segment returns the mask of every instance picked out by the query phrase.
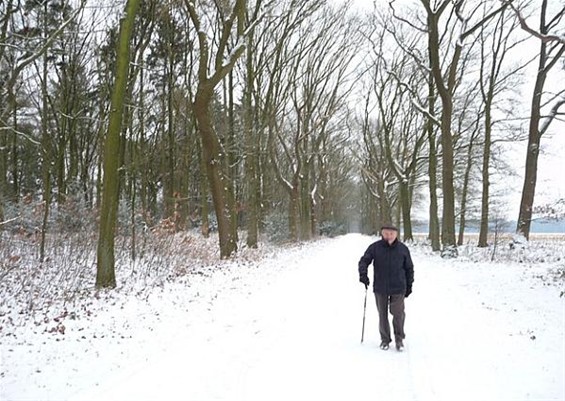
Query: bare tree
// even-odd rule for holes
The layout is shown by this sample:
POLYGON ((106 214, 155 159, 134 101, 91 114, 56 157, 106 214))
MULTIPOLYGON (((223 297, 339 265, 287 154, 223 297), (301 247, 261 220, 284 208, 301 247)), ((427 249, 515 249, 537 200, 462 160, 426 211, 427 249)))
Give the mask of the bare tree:
MULTIPOLYGON (((307 51, 311 45, 295 46, 301 28, 315 13, 319 12, 324 3, 322 0, 311 1, 303 0, 290 0, 281 4, 277 7, 278 19, 269 19, 260 27, 261 31, 256 34, 257 40, 256 50, 253 54, 254 58, 253 74, 255 78, 253 97, 255 103, 257 139, 258 143, 266 142, 262 151, 266 157, 258 164, 264 166, 261 172, 264 176, 269 171, 275 174, 273 178, 263 176, 261 188, 255 191, 264 193, 270 191, 278 193, 279 189, 278 185, 282 185, 289 200, 288 222, 290 239, 298 240, 299 209, 295 207, 298 203, 291 200, 299 198, 287 191, 289 187, 285 181, 280 170, 280 166, 277 162, 277 131, 286 117, 293 82, 290 78, 300 58, 305 56, 307 51), (261 140, 266 137, 266 141, 261 140)), ((269 204, 262 200, 261 204, 269 204)))
POLYGON ((359 160, 361 169, 361 174, 369 197, 373 202, 369 203, 369 214, 373 231, 378 232, 382 225, 393 221, 393 209, 398 200, 398 192, 392 190, 392 184, 395 180, 394 174, 391 170, 384 147, 384 141, 378 139, 383 137, 382 129, 378 120, 371 117, 371 113, 374 107, 371 107, 371 91, 368 90, 365 99, 364 111, 360 123, 360 127, 363 139, 363 152, 359 160))
POLYGON ((484 112, 484 133, 482 157, 482 185, 480 231, 478 243, 478 247, 486 247, 489 229, 490 181, 490 170, 492 147, 494 143, 493 132, 498 122, 493 117, 493 113, 496 109, 495 99, 501 96, 511 88, 517 77, 528 63, 520 63, 515 66, 504 68, 507 64, 508 54, 522 41, 510 40, 516 27, 515 19, 511 18, 506 10, 500 13, 492 27, 485 26, 481 27, 479 35, 480 53, 479 86, 484 112))
MULTIPOLYGON (((1 14, 0 19, 0 98, 7 100, 0 103, 0 220, 3 220, 3 195, 7 193, 6 175, 7 171, 6 154, 8 150, 7 141, 8 133, 11 132, 16 135, 24 135, 10 124, 10 116, 15 116, 17 106, 15 88, 26 68, 45 55, 54 42, 77 17, 83 10, 87 0, 81 0, 78 7, 54 30, 47 32, 38 26, 22 26, 18 32, 10 32, 10 26, 15 27, 19 25, 14 23, 17 13, 22 13, 22 3, 10 0, 0 3, 1 14), (41 40, 36 40, 39 34, 41 40)), ((43 163, 47 167, 49 162, 47 153, 49 149, 42 148, 43 163)), ((49 197, 45 201, 45 212, 47 216, 49 197)))
POLYGON ((473 10, 464 15, 464 7, 468 2, 463 0, 454 2, 446 0, 434 4, 429 0, 420 0, 426 12, 426 21, 428 37, 428 45, 430 53, 430 67, 433 74, 435 86, 442 103, 441 118, 442 173, 443 204, 442 223, 442 239, 445 255, 450 255, 456 251, 455 228, 455 210, 453 137, 452 130, 453 108, 453 100, 457 84, 458 67, 463 51, 465 40, 472 35, 482 26, 503 10, 508 5, 504 4, 481 16, 479 20, 470 24, 472 18, 480 5, 475 5, 473 10), (447 63, 446 70, 443 70, 442 41, 440 33, 440 19, 451 6, 451 13, 456 16, 461 31, 453 37, 454 49, 447 63))
POLYGON ((560 108, 565 104, 565 89, 561 89, 544 99, 545 84, 549 73, 562 58, 565 53, 565 42, 562 37, 552 33, 559 25, 565 16, 565 6, 552 17, 547 16, 548 0, 541 0, 539 32, 531 29, 518 10, 514 8, 524 29, 540 39, 539 61, 531 104, 524 182, 516 231, 527 239, 529 239, 537 180, 537 170, 541 138, 547 131, 559 113, 560 108), (550 109, 548 115, 542 115, 542 111, 545 107, 550 109))
MULTIPOLYGON (((411 93, 410 104, 426 118, 425 128, 427 143, 428 188, 429 196, 428 225, 429 225, 428 238, 431 244, 432 250, 437 251, 441 250, 440 236, 441 232, 438 213, 439 208, 438 183, 438 174, 439 158, 441 154, 441 139, 438 135, 438 131, 441 127, 441 122, 438 116, 441 110, 437 106, 437 100, 438 94, 434 80, 434 74, 430 66, 432 62, 432 53, 428 44, 422 45, 420 38, 422 34, 428 34, 425 25, 418 25, 401 16, 395 5, 395 0, 390 0, 389 5, 392 18, 381 17, 383 26, 391 36, 398 47, 411 57, 414 65, 418 67, 422 77, 418 82, 424 81, 428 84, 423 88, 419 85, 411 88, 407 83, 403 84, 411 93), (394 23, 399 20, 401 24, 394 23), (422 89, 426 89, 425 93, 422 89)), ((449 37, 453 28, 448 24, 444 27, 445 31, 441 37, 449 37)), ((399 78, 395 77, 398 81, 402 83, 399 78)))
POLYGON ((481 132, 481 125, 482 111, 474 109, 473 104, 476 94, 476 85, 468 93, 463 103, 463 110, 459 116, 459 127, 458 131, 460 135, 465 133, 465 131, 471 131, 468 135, 468 141, 459 147, 465 150, 466 154, 464 157, 458 157, 459 160, 465 160, 462 164, 463 170, 459 219, 459 230, 458 234, 457 245, 463 245, 464 237, 466 226, 466 221, 468 214, 468 208, 470 203, 469 194, 471 186, 472 171, 476 164, 477 154, 476 150, 481 132), (465 120, 471 120, 467 127, 464 128, 465 120))
POLYGON ((258 173, 259 149, 257 142, 257 131, 255 126, 257 113, 253 107, 253 97, 255 82, 255 64, 253 58, 254 32, 251 32, 248 38, 247 52, 246 57, 244 105, 244 119, 245 145, 246 149, 245 156, 245 172, 247 191, 247 246, 253 248, 258 247, 259 216, 260 205, 260 182, 258 173))
POLYGON ((396 178, 395 186, 399 193, 399 203, 402 215, 403 234, 405 240, 413 240, 411 212, 413 193, 418 171, 422 164, 421 153, 422 148, 426 141, 426 132, 422 118, 422 114, 412 105, 413 89, 418 86, 418 81, 423 77, 411 61, 411 56, 401 49, 387 53, 383 48, 384 30, 381 35, 372 41, 373 45, 374 60, 371 75, 379 118, 379 129, 377 133, 380 147, 384 152, 388 166, 396 178))
POLYGON ((218 44, 214 48, 208 36, 207 27, 203 24, 201 15, 203 11, 198 12, 194 2, 185 0, 186 9, 195 28, 198 33, 199 53, 198 81, 193 103, 193 108, 202 142, 203 162, 206 166, 207 176, 211 191, 218 224, 220 249, 221 257, 226 258, 233 254, 237 249, 237 221, 233 217, 235 210, 234 190, 229 173, 225 167, 226 150, 222 144, 214 127, 211 116, 210 108, 215 88, 228 74, 245 51, 247 37, 261 17, 261 0, 257 0, 254 14, 250 20, 246 20, 247 0, 236 0, 232 8, 225 13, 222 7, 218 6, 217 13, 219 20, 218 44), (231 38, 235 41, 231 53, 226 54, 231 38), (209 70, 212 63, 212 71, 209 70))
POLYGON ((292 52, 292 62, 287 70, 288 98, 282 117, 271 132, 270 148, 273 167, 280 183, 289 195, 289 226, 291 239, 309 239, 316 232, 315 204, 316 184, 317 176, 314 164, 320 152, 321 144, 329 133, 329 124, 342 104, 348 92, 348 76, 349 64, 355 53, 356 46, 355 35, 339 35, 340 40, 335 40, 336 32, 345 32, 348 20, 343 18, 343 11, 331 9, 327 6, 320 9, 319 23, 301 28, 300 41, 292 52), (281 150, 283 158, 278 157, 277 148, 281 150))

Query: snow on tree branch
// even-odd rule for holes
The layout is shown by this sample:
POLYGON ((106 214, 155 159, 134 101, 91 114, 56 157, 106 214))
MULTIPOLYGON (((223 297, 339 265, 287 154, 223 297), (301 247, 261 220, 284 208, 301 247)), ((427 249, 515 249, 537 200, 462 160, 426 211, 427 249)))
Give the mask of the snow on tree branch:
POLYGON ((562 98, 554 104, 549 114, 546 118, 541 128, 540 129, 540 134, 542 135, 546 132, 549 127, 551 123, 559 113, 558 113, 560 108, 564 105, 565 105, 565 98, 562 98))
POLYGON ((409 84, 401 80, 393 71, 386 69, 386 73, 394 78, 398 82, 400 86, 404 87, 410 94, 410 100, 416 109, 432 121, 436 126, 441 126, 441 122, 434 116, 422 105, 417 101, 413 88, 409 84))

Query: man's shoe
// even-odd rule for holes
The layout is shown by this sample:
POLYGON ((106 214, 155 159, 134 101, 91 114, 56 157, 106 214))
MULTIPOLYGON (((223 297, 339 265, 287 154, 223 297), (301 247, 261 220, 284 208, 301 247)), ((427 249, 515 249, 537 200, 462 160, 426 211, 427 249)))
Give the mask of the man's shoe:
POLYGON ((404 350, 404 346, 402 341, 397 341, 396 343, 396 347, 397 351, 402 352, 404 350))
POLYGON ((389 348, 389 343, 385 342, 382 342, 380 345, 380 349, 384 350, 388 350, 389 348))

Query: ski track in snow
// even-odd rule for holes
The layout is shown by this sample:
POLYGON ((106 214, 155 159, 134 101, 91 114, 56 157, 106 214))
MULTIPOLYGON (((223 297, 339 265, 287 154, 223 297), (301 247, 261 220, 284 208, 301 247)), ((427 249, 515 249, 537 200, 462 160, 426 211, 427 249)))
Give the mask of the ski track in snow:
MULTIPOLYGON (((515 264, 497 265, 444 260, 417 247, 412 249, 415 271, 414 293, 406 300, 406 348, 404 352, 380 350, 376 308, 373 293, 368 294, 365 342, 360 344, 364 290, 357 280, 357 261, 374 238, 352 234, 340 238, 323 240, 280 254, 275 260, 261 262, 258 268, 216 273, 198 282, 199 291, 217 292, 217 298, 202 296, 183 298, 189 289, 172 285, 150 300, 151 308, 132 300, 113 320, 107 322, 108 327, 123 325, 126 317, 137 322, 131 339, 116 344, 99 338, 83 343, 47 342, 43 345, 2 344, 0 349, 6 375, 0 379, 0 400, 68 399, 73 401, 108 400, 435 400, 565 400, 565 375, 564 298, 559 298, 559 289, 538 284, 527 270, 515 264), (142 317, 155 310, 160 310, 161 318, 142 317), (42 373, 35 372, 34 357, 42 373)), ((71 327, 65 337, 75 337, 71 327)), ((106 318, 116 312, 109 308, 106 318)))

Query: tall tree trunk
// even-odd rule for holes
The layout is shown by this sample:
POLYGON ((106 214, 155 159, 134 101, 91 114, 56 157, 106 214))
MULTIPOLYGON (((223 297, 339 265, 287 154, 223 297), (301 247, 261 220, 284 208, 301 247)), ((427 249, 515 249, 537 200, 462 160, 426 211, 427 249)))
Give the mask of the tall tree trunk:
POLYGON ((470 176, 471 169, 473 164, 473 159, 472 155, 474 138, 475 138, 475 132, 471 137, 470 143, 468 148, 467 163, 465 169, 463 184, 461 201, 460 220, 458 236, 457 245, 463 245, 465 228, 466 224, 466 212, 467 202, 468 188, 470 176))
MULTIPOLYGON (((529 240, 534 200, 537 181, 537 169, 541 138, 557 114, 559 107, 563 104, 561 100, 557 101, 552 108, 552 113, 544 118, 543 127, 540 127, 541 119, 542 97, 547 75, 565 53, 565 43, 558 41, 548 47, 548 41, 540 40, 539 62, 531 105, 529 129, 524 182, 516 231, 529 240), (555 52, 551 58, 551 51, 555 52)), ((563 16, 563 9, 546 25, 547 0, 543 0, 540 13, 540 35, 548 35, 551 26, 557 24, 563 16)))
MULTIPOLYGON (((4 221, 5 218, 3 205, 7 191, 7 139, 8 131, 6 130, 5 121, 3 116, 8 116, 8 110, 1 106, 5 104, 6 99, 0 99, 0 222, 4 221)), ((3 19, 3 23, 0 27, 0 38, 3 43, 6 39, 9 25, 11 22, 11 14, 15 12, 12 0, 8 0, 4 5, 5 15, 3 19)), ((7 47, 0 46, 0 60, 3 59, 7 47)), ((0 231, 4 227, 0 223, 0 231)))
POLYGON ((201 232, 204 238, 208 238, 210 230, 209 223, 208 190, 207 173, 207 168, 205 160, 203 156, 201 141, 201 138, 198 142, 199 147, 198 152, 200 159, 200 189, 201 203, 200 207, 201 215, 201 232))
POLYGON ((442 110, 441 125, 442 161, 442 191, 443 197, 441 241, 444 249, 456 245, 455 236, 455 211, 454 172, 453 145, 453 140, 451 132, 451 125, 453 108, 451 99, 444 99, 442 110))
POLYGON ((455 199, 453 178, 454 180, 453 140, 451 129, 453 106, 453 95, 452 91, 455 85, 455 72, 462 49, 460 44, 456 46, 451 62, 448 81, 446 85, 441 67, 442 64, 439 53, 440 47, 440 39, 438 29, 438 23, 439 15, 429 10, 428 15, 428 41, 431 64, 431 70, 433 74, 435 84, 442 103, 441 120, 442 174, 442 191, 443 199, 441 240, 444 251, 456 247, 455 230, 455 199))
POLYGON ((489 217, 489 202, 490 180, 490 171, 489 173, 490 162, 492 129, 491 104, 490 93, 485 106, 485 126, 483 151, 482 170, 482 185, 481 208, 481 213, 480 230, 478 244, 479 247, 488 247, 489 217))
POLYGON ((167 153, 165 165, 165 179, 166 183, 164 196, 165 200, 165 217, 172 217, 174 213, 175 207, 175 139, 174 112, 173 98, 174 86, 174 57, 171 44, 169 42, 168 51, 169 51, 168 58, 169 62, 168 65, 166 102, 167 110, 167 153))
MULTIPOLYGON (((18 150, 18 137, 15 131, 12 135, 12 159, 11 157, 13 186, 12 191, 12 200, 17 203, 19 199, 19 191, 20 193, 19 184, 20 177, 18 163, 19 159, 18 150)), ((13 120, 14 130, 18 130, 17 107, 17 102, 15 99, 14 103, 13 114, 13 120)))
POLYGON ((403 237, 405 241, 409 240, 413 240, 412 224, 411 219, 411 204, 409 182, 400 182, 400 198, 402 214, 403 232, 403 237))
MULTIPOLYGON (((176 210, 177 216, 176 220, 177 224, 177 230, 183 230, 187 228, 191 208, 190 193, 190 181, 193 176, 190 173, 195 149, 191 149, 191 140, 193 132, 192 116, 186 105, 182 104, 183 109, 181 114, 181 105, 177 105, 177 113, 182 116, 183 137, 177 153, 181 159, 177 168, 176 181, 176 185, 179 196, 176 210)), ((184 87, 189 86, 188 79, 185 79, 184 87)))
MULTIPOLYGON (((105 136, 104 133, 104 124, 100 124, 100 128, 98 132, 97 145, 98 152, 96 171, 96 188, 95 207, 99 210, 101 206, 102 190, 102 167, 103 159, 102 152, 103 154, 105 136)), ((99 112, 102 119, 105 114, 104 107, 101 101, 100 110, 99 112)))
POLYGON ((309 240, 311 237, 311 194, 309 170, 310 168, 308 161, 304 166, 304 173, 302 178, 300 181, 300 190, 301 194, 300 199, 300 238, 303 240, 309 240))
POLYGON ((140 176, 140 197, 143 220, 147 222, 147 209, 148 205, 147 192, 147 172, 148 166, 145 161, 147 157, 146 153, 145 124, 145 68, 143 50, 140 58, 141 62, 140 71, 139 98, 138 118, 139 122, 139 131, 138 133, 139 137, 138 144, 136 148, 140 156, 138 156, 138 169, 143 172, 140 176))
POLYGON ((109 123, 104 152, 104 171, 102 201, 100 213, 100 229, 97 253, 97 266, 96 287, 116 287, 115 270, 114 239, 119 198, 119 175, 118 171, 120 139, 123 113, 128 77, 130 53, 130 42, 136 14, 141 0, 127 0, 124 14, 120 23, 120 28, 117 51, 115 82, 112 95, 109 123))
POLYGON ((244 128, 246 149, 245 156, 245 175, 247 191, 246 219, 247 231, 247 246, 251 248, 257 248, 258 244, 258 221, 259 203, 257 187, 258 183, 256 167, 257 163, 257 146, 253 128, 254 119, 254 115, 252 107, 252 98, 254 83, 253 52, 252 53, 253 35, 250 35, 248 41, 246 63, 246 90, 244 96, 244 128))
MULTIPOLYGON (((431 242, 432 251, 440 251, 440 236, 438 212, 437 181, 437 165, 436 144, 434 124, 432 120, 428 118, 426 125, 427 135, 429 148, 428 163, 429 187, 430 204, 429 205, 429 238, 431 242)), ((428 96, 429 100, 428 111, 433 116, 435 112, 435 92, 432 73, 430 75, 428 85, 428 96)))
MULTIPOLYGON (((137 189, 138 161, 139 157, 138 152, 138 139, 134 132, 133 125, 134 115, 134 109, 129 112, 129 117, 127 120, 127 126, 126 130, 129 135, 131 139, 127 143, 127 151, 129 154, 128 180, 126 190, 125 199, 128 199, 130 204, 130 229, 131 237, 130 252, 131 260, 135 262, 137 255, 136 251, 137 241, 137 234, 135 217, 136 213, 137 189)), ((123 137, 127 137, 128 134, 123 137)))
POLYGON ((298 241, 299 237, 300 208, 300 204, 299 185, 296 179, 290 193, 289 206, 289 235, 291 241, 298 241))
MULTIPOLYGON (((538 134, 539 115, 539 111, 532 113, 530 124, 528 141, 526 157, 525 174, 520 205, 518 221, 517 222, 517 233, 522 235, 529 240, 533 210, 533 206, 537 181, 538 155, 539 157, 540 137, 538 134)), ((539 103, 539 100, 533 101, 539 103)), ((541 99, 541 91, 539 96, 541 99)))
POLYGON ((57 147, 56 164, 57 198, 57 203, 60 205, 64 204, 66 200, 65 158, 66 142, 67 118, 63 117, 61 120, 61 129, 60 129, 57 147))
POLYGON ((232 255, 237 249, 237 244, 232 225, 232 219, 233 191, 230 180, 223 168, 225 155, 211 120, 209 108, 211 103, 214 87, 201 83, 201 87, 197 91, 194 104, 194 111, 198 124, 198 128, 202 141, 203 158, 206 167, 208 182, 212 196, 218 225, 220 248, 220 254, 222 258, 226 258, 232 255))
POLYGON ((311 231, 310 234, 312 238, 316 238, 318 235, 318 215, 321 208, 317 207, 316 198, 316 193, 318 189, 318 186, 316 182, 315 169, 315 165, 312 160, 308 172, 310 175, 311 182, 313 182, 314 190, 310 191, 309 195, 310 219, 310 226, 311 231))
MULTIPOLYGON (((8 173, 8 159, 7 155, 8 149, 8 129, 2 129, 0 132, 0 196, 4 200, 8 191, 7 175, 8 173)), ((1 125, 0 128, 7 128, 1 125)))
POLYGON ((0 129, 0 198, 6 199, 6 196, 8 192, 8 183, 7 179, 8 169, 8 133, 9 131, 7 126, 4 126, 4 122, 0 119, 0 128, 7 128, 5 129, 0 129))
POLYGON ((238 183, 237 179, 238 171, 237 155, 236 150, 235 126, 234 93, 233 70, 230 70, 228 77, 228 121, 229 125, 228 134, 228 156, 227 160, 228 164, 225 170, 230 180, 232 191, 232 195, 229 199, 231 200, 230 209, 231 220, 230 225, 232 231, 232 235, 237 244, 238 239, 239 213, 237 205, 238 183))
MULTIPOLYGON (((43 262, 45 258, 45 247, 51 200, 51 164, 52 152, 51 139, 48 130, 48 95, 47 90, 48 68, 48 57, 47 52, 43 54, 42 63, 42 70, 41 91, 42 95, 41 126, 41 142, 43 159, 42 166, 43 194, 43 214, 41 231, 40 252, 40 262, 43 262)), ((47 1, 44 5, 44 35, 47 36, 47 1)))
POLYGON ((206 168, 218 224, 220 252, 221 258, 227 258, 237 251, 237 220, 234 215, 235 195, 229 172, 225 167, 225 161, 226 153, 213 126, 210 108, 216 87, 230 72, 245 50, 245 46, 237 46, 228 57, 225 53, 234 23, 237 27, 237 39, 244 40, 245 13, 247 4, 245 0, 236 0, 230 17, 221 24, 220 40, 217 46, 217 52, 214 56, 214 73, 209 74, 210 48, 207 32, 201 25, 201 21, 193 2, 187 0, 184 2, 198 35, 199 49, 198 83, 193 105, 194 114, 196 118, 199 133, 202 140, 202 154, 206 168))
MULTIPOLYGON (((136 176, 135 171, 133 171, 131 179, 132 184, 132 189, 130 192, 130 199, 131 209, 130 213, 131 231, 131 258, 134 262, 136 259, 136 223, 135 219, 136 201, 136 194, 137 194, 135 182, 136 176)), ((136 159, 135 152, 132 155, 132 164, 134 164, 136 159)))

